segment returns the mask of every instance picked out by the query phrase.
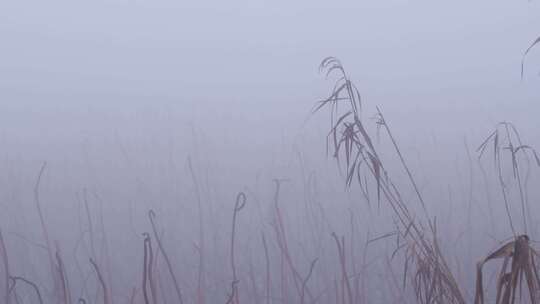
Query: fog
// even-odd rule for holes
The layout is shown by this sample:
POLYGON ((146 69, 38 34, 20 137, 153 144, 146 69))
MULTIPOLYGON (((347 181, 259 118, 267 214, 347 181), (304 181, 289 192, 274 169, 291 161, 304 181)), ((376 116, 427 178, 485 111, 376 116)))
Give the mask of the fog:
POLYGON ((540 47, 524 53, 540 34, 539 4, 534 1, 279 1, 171 1, 165 0, 25 1, 0 1, 0 303, 232 303, 510 303, 510 294, 517 294, 515 302, 540 303, 540 279, 533 277, 540 220, 536 217, 540 163, 534 149, 539 147, 540 47), (326 73, 336 63, 362 96, 341 92, 339 108, 333 108, 333 101, 313 111, 340 86, 340 69, 326 73), (506 261, 489 259, 483 268, 483 287, 478 289, 477 263, 506 243, 513 248, 506 261), (528 235, 525 263, 519 260, 523 234, 528 235), (335 125, 337 139, 344 139, 337 154, 331 131, 335 125), (349 122, 356 137, 350 143, 344 135, 349 122), (329 56, 339 59, 320 69, 319 65, 329 56), (356 155, 363 169, 346 160, 356 155), (351 109, 353 113, 341 121, 336 119, 351 109), (350 105, 362 105, 357 112, 350 105))

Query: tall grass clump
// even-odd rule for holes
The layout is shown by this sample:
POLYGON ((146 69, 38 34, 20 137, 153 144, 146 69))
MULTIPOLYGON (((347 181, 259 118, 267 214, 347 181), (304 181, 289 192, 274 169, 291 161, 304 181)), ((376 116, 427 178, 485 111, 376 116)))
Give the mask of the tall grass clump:
MULTIPOLYGON (((336 80, 328 97, 317 102, 314 113, 327 108, 330 113, 330 125, 327 137, 327 149, 346 173, 345 182, 348 187, 353 181, 357 182, 364 197, 369 202, 367 183, 371 180, 376 187, 378 207, 384 202, 397 220, 395 236, 404 243, 395 250, 404 251, 403 282, 410 281, 417 303, 466 303, 466 296, 456 278, 439 243, 436 219, 429 214, 427 205, 401 150, 380 108, 376 107, 375 120, 378 129, 382 129, 390 140, 397 158, 407 176, 410 186, 415 194, 416 200, 406 200, 392 179, 368 129, 362 117, 362 100, 358 89, 351 81, 340 61, 333 57, 327 57, 320 65, 320 70, 328 76, 335 76, 336 80), (416 214, 411 210, 420 210, 420 214, 416 214)), ((497 280, 496 303, 514 303, 516 295, 521 291, 521 282, 525 279, 531 303, 536 303, 539 284, 535 259, 537 253, 530 245, 527 233, 528 202, 525 193, 525 183, 518 160, 518 155, 523 154, 528 163, 531 156, 540 165, 538 155, 534 149, 522 143, 518 132, 511 123, 502 122, 477 149, 481 158, 490 143, 493 148, 495 165, 510 227, 515 239, 478 262, 475 304, 484 303, 483 288, 482 267, 486 262, 500 258, 504 260, 497 280), (510 211, 511 207, 506 184, 503 180, 502 151, 508 151, 513 175, 517 184, 521 213, 523 234, 518 234, 510 211), (510 272, 506 269, 511 263, 510 272)), ((334 235, 341 256, 343 243, 334 235)))

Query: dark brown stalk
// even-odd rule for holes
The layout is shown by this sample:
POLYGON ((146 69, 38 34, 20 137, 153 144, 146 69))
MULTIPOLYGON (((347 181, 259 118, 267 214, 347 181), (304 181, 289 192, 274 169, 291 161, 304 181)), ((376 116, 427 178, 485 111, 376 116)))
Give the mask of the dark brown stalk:
POLYGON ((540 37, 538 37, 532 42, 524 52, 522 56, 521 63, 521 78, 523 81, 524 74, 524 70, 525 60, 527 56, 527 55, 536 45, 540 43, 540 37))
POLYGON ((493 208, 491 204, 492 200, 491 197, 491 193, 489 185, 488 176, 482 164, 478 158, 477 160, 478 166, 482 175, 482 176, 486 198, 489 214, 491 229, 494 233, 496 233, 495 226, 495 224, 493 212, 493 208))
MULTIPOLYGON (((230 246, 230 260, 233 277, 232 282, 238 282, 236 266, 235 259, 235 244, 236 228, 236 224, 237 214, 245 207, 246 201, 246 196, 244 192, 239 192, 236 198, 235 205, 233 211, 232 226, 230 246)), ((239 304, 238 289, 237 284, 232 283, 232 295, 234 304, 239 304)))
POLYGON ((95 240, 94 233, 93 224, 90 210, 88 200, 87 190, 85 187, 83 190, 83 200, 87 217, 89 235, 91 254, 92 258, 97 259, 95 246, 94 241, 95 240))
POLYGON ((109 299, 107 286, 105 282, 104 278, 101 273, 98 266, 92 258, 89 259, 89 260, 95 271, 98 279, 103 291, 103 303, 106 304, 110 304, 109 299))
POLYGON ((0 228, 0 248, 2 252, 2 259, 4 268, 5 282, 5 303, 9 304, 10 302, 10 277, 9 264, 8 255, 2 232, 0 228))
POLYGON ((22 304, 22 301, 18 293, 17 294, 17 290, 13 290, 13 296, 15 304, 22 304))
POLYGON ((135 286, 132 290, 131 296, 130 297, 129 304, 133 304, 135 303, 135 299, 137 291, 137 289, 135 286))
MULTIPOLYGON (((103 202, 99 195, 93 190, 93 194, 95 198, 99 203, 99 221, 101 229, 102 239, 102 251, 101 255, 104 255, 105 257, 106 270, 109 283, 108 286, 108 291, 107 291, 109 295, 113 295, 113 283, 114 281, 112 277, 111 262, 111 258, 109 252, 109 245, 104 222, 103 206, 103 202)), ((111 304, 114 304, 114 299, 112 296, 110 299, 111 304)), ((93 258, 96 259, 97 257, 93 258)), ((95 261, 98 262, 100 261, 95 261)))
POLYGON ((389 270, 390 275, 386 275, 387 279, 391 282, 388 284, 394 287, 395 298, 399 299, 399 301, 394 301, 397 303, 401 303, 405 304, 408 303, 408 302, 399 285, 400 285, 398 281, 397 276, 394 271, 392 267, 390 258, 387 256, 385 260, 386 262, 387 269, 389 270))
MULTIPOLYGON (((299 297, 301 294, 301 284, 302 278, 293 263, 288 246, 283 218, 279 206, 279 197, 281 182, 285 180, 273 179, 276 185, 276 189, 274 193, 274 207, 276 212, 276 216, 277 220, 274 226, 279 247, 283 255, 285 261, 291 272, 293 276, 293 282, 299 297)), ((306 292, 310 297, 312 296, 310 290, 306 286, 306 292)), ((282 285, 284 282, 282 280, 282 285)))
MULTIPOLYGON (((381 111, 377 105, 377 112, 381 121, 379 123, 383 125, 393 145, 402 165, 404 168, 419 200, 422 208, 424 212, 427 219, 431 218, 430 217, 427 210, 426 205, 418 187, 407 164, 391 131, 388 125, 388 123, 385 119, 381 111)), ((431 221, 429 221, 429 222, 431 226, 431 221)))
POLYGON ((143 263, 143 275, 142 286, 143 296, 145 304, 150 304, 150 303, 147 290, 148 280, 148 243, 150 242, 148 233, 143 233, 144 239, 143 244, 144 248, 143 263))
POLYGON ((238 281, 233 281, 231 284, 231 292, 228 297, 226 303, 227 304, 233 304, 234 302, 235 295, 237 294, 237 287, 238 281))
POLYGON ((341 239, 341 242, 335 233, 332 233, 332 236, 335 240, 338 251, 339 258, 342 272, 342 282, 344 282, 347 294, 348 302, 349 304, 353 304, 353 296, 351 287, 349 277, 346 270, 346 266, 344 242, 344 238, 341 239))
POLYGON ((38 174, 34 188, 34 200, 38 213, 43 234, 45 241, 45 245, 47 248, 51 273, 53 280, 53 287, 56 293, 59 281, 58 283, 58 278, 56 274, 56 268, 54 260, 54 256, 51 244, 47 227, 45 221, 41 206, 41 203, 39 193, 39 185, 40 187, 42 177, 47 165, 47 162, 43 162, 38 174))
POLYGON ((501 151, 508 150, 510 154, 510 158, 509 162, 512 168, 513 176, 517 183, 521 208, 521 214, 523 222, 523 230, 526 235, 528 230, 527 218, 531 216, 527 212, 529 208, 526 190, 526 186, 528 178, 530 161, 529 156, 526 152, 530 152, 535 159, 538 166, 540 166, 540 160, 535 150, 531 147, 527 145, 523 145, 519 133, 516 128, 512 123, 503 121, 497 124, 494 131, 484 140, 477 150, 481 159, 489 144, 493 144, 494 163, 505 206, 506 212, 514 237, 518 237, 510 213, 509 199, 506 185, 503 178, 502 160, 501 151), (522 152, 525 157, 527 165, 527 172, 525 178, 525 183, 523 183, 520 171, 520 165, 518 161, 518 152, 522 152))
POLYGON ((31 287, 35 291, 39 304, 44 304, 43 299, 38 287, 36 284, 29 280, 19 276, 11 276, 10 279, 14 281, 13 287, 14 287, 16 282, 19 281, 21 281, 25 283, 31 287))
POLYGON ((303 281, 302 284, 301 300, 301 304, 304 304, 305 302, 305 291, 307 283, 311 277, 315 266, 318 259, 316 258, 311 262, 308 274, 307 275, 303 281))
POLYGON ((167 291, 165 287, 163 285, 163 281, 162 279, 160 270, 157 267, 158 263, 157 260, 159 256, 160 255, 156 255, 156 278, 157 286, 161 293, 162 301, 163 304, 167 304, 167 291))
POLYGON ((148 280, 150 288, 153 303, 158 303, 157 296, 155 282, 153 276, 154 272, 153 268, 154 262, 154 255, 153 251, 151 238, 148 233, 146 233, 148 240, 147 246, 148 248, 148 260, 147 264, 148 270, 148 280))
POLYGON ((250 249, 249 256, 249 276, 251 284, 251 288, 252 292, 253 300, 252 302, 255 304, 259 304, 260 302, 260 297, 257 285, 255 274, 255 268, 253 264, 251 251, 250 249))
POLYGON ((201 250, 201 249, 197 244, 193 244, 197 252, 199 259, 198 268, 197 283, 197 287, 196 296, 197 294, 196 302, 197 304, 201 304, 204 300, 204 294, 202 281, 203 279, 203 270, 202 272, 203 264, 203 256, 201 250))
POLYGON ((152 228, 155 240, 158 245, 160 251, 164 258, 170 275, 173 281, 178 300, 180 304, 183 304, 183 299, 181 291, 175 274, 173 270, 173 268, 168 256, 165 251, 161 240, 157 232, 157 230, 155 224, 154 219, 156 216, 153 210, 149 210, 148 215, 152 228))
POLYGON ((512 232, 514 236, 518 234, 517 233, 514 227, 512 218, 510 212, 510 208, 509 203, 508 196, 506 192, 506 186, 503 179, 503 175, 501 165, 499 161, 496 165, 497 172, 498 176, 498 180, 500 185, 500 187, 505 205, 505 208, 509 223, 512 232))
POLYGON ((188 163, 189 169, 195 188, 196 195, 197 199, 198 212, 199 222, 199 253, 200 257, 198 277, 198 285, 197 300, 197 304, 204 304, 205 302, 203 289, 206 284, 205 281, 205 266, 205 241, 204 220, 202 208, 202 202, 200 189, 197 177, 196 177, 191 158, 188 156, 188 163))
POLYGON ((70 304, 71 302, 71 297, 70 293, 69 282, 66 273, 64 264, 59 251, 58 245, 57 244, 57 249, 56 254, 55 254, 58 266, 57 265, 57 270, 59 274, 62 289, 63 299, 64 304, 70 304))
POLYGON ((262 233, 262 241, 264 249, 265 256, 266 274, 266 304, 270 304, 271 279, 270 268, 270 262, 267 244, 264 233, 262 233))

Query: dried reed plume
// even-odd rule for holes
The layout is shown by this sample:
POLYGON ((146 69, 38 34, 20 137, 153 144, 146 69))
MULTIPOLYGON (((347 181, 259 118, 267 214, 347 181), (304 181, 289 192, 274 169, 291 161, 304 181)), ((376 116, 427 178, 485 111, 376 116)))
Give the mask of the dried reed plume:
POLYGON ((359 91, 349 78, 342 64, 337 58, 329 57, 321 61, 320 70, 325 71, 327 77, 334 73, 338 76, 337 80, 329 96, 318 102, 313 111, 316 112, 326 107, 330 109, 330 130, 327 137, 327 152, 332 146, 333 154, 339 165, 345 157, 346 183, 349 187, 354 178, 362 188, 363 180, 368 180, 364 176, 370 176, 376 184, 378 204, 385 199, 391 209, 398 220, 397 235, 406 242, 406 252, 415 263, 417 271, 415 277, 431 279, 424 284, 416 284, 415 294, 419 303, 457 303, 464 304, 465 300, 459 286, 450 269, 444 256, 438 246, 435 225, 429 214, 423 198, 383 115, 381 110, 377 108, 377 125, 383 127, 390 138, 402 165, 417 196, 418 201, 424 214, 423 220, 429 228, 425 229, 421 221, 409 210, 409 202, 404 201, 403 197, 398 189, 392 181, 374 144, 371 136, 368 132, 361 117, 362 103, 359 91))

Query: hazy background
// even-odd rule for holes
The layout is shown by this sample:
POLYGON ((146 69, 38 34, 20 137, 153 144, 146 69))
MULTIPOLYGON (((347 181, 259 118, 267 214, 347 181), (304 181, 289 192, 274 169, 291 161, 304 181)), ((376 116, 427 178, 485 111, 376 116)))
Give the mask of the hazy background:
MULTIPOLYGON (((140 233, 149 229, 144 215, 149 208, 157 209, 165 227, 182 227, 178 235, 167 235, 174 241, 197 237, 197 192, 188 166, 190 158, 201 188, 205 222, 216 235, 205 236, 209 244, 228 228, 230 211, 236 191, 248 191, 248 201, 271 201, 273 189, 272 178, 289 178, 292 186, 284 188, 294 224, 295 202, 314 198, 343 208, 333 214, 337 230, 348 207, 364 204, 353 194, 343 192, 343 182, 333 161, 325 156, 325 138, 328 126, 326 113, 310 116, 314 103, 329 94, 333 83, 318 72, 318 63, 327 56, 338 56, 361 91, 365 106, 363 118, 373 117, 375 104, 381 107, 434 210, 444 213, 449 203, 468 204, 467 165, 465 142, 473 152, 498 121, 514 121, 527 143, 540 147, 539 121, 540 50, 534 49, 526 59, 524 78, 520 77, 522 53, 540 33, 539 2, 533 1, 194 1, 0 1, 0 225, 10 233, 9 243, 20 246, 21 233, 32 241, 41 239, 31 193, 41 162, 48 161, 41 191, 54 238, 76 240, 79 234, 83 189, 87 189, 96 210, 102 208, 109 235, 117 247, 140 251, 140 233), (320 175, 321 185, 305 185, 309 174, 320 175)), ((244 225, 264 223, 266 206, 259 202, 244 225)), ((477 233, 508 234, 504 227, 494 232, 494 219, 477 233)), ((113 265, 126 265, 124 251, 112 252, 113 265)), ((464 233, 459 225, 447 227, 455 238, 464 233)), ((182 266, 195 271, 195 258, 181 261, 182 266)), ((383 224, 375 217, 366 220, 384 232, 383 224)), ((473 201, 486 203, 479 189, 473 201)), ((131 269, 121 276, 132 278, 139 270, 131 269)), ((20 262, 20 271, 32 273, 27 264, 20 262)), ((177 248, 178 252, 193 254, 193 249, 177 248)), ((477 207, 477 216, 485 216, 484 207, 477 207)), ((476 250, 485 254, 487 246, 476 250)), ((298 239, 305 237, 300 229, 298 239)))
MULTIPOLYGON (((22 172, 32 180, 43 160, 64 171, 56 176, 75 188, 117 177, 123 170, 104 170, 116 166, 132 167, 139 164, 155 169, 157 162, 170 169, 173 162, 183 171, 187 155, 200 154, 201 161, 212 163, 225 174, 235 173, 240 186, 253 179, 258 171, 265 170, 273 177, 285 174, 278 169, 297 159, 296 150, 313 156, 317 163, 324 159, 324 137, 328 126, 326 115, 309 116, 314 102, 326 96, 334 82, 318 73, 318 64, 326 55, 340 58, 363 95, 366 119, 372 118, 374 105, 381 106, 410 162, 437 158, 450 165, 462 153, 465 139, 473 151, 496 122, 507 120, 516 123, 529 144, 540 142, 537 119, 540 115, 538 82, 540 69, 540 51, 534 49, 527 58, 523 81, 520 77, 522 53, 540 33, 537 2, 479 1, 432 2, 428 1, 212 1, 22 1, 0 2, 0 144, 5 166, 22 172), (419 153, 429 145, 437 146, 439 153, 419 153), (82 166, 77 170, 70 170, 68 166, 82 166)), ((231 181, 216 171, 215 177, 231 181)))
MULTIPOLYGON (((394 126, 409 132, 429 132, 460 136, 503 120, 520 121, 523 129, 534 126, 532 120, 539 112, 536 100, 540 55, 533 51, 527 59, 524 81, 520 81, 520 63, 523 51, 539 34, 538 4, 533 1, 461 1, 441 2, 419 1, 197 1, 148 1, 1 1, 0 6, 0 47, 1 125, 4 140, 23 140, 28 144, 50 142, 47 149, 58 149, 69 141, 81 141, 118 132, 120 136, 148 136, 151 131, 183 132, 191 124, 215 140, 256 142, 257 149, 269 152, 282 140, 293 141, 295 136, 318 125, 303 124, 314 101, 325 95, 330 84, 317 73, 317 67, 322 58, 332 55, 340 58, 359 87, 367 104, 382 106, 394 126)), ((429 134, 417 134, 422 139, 429 134)), ((12 150, 12 144, 3 147, 12 150)))

